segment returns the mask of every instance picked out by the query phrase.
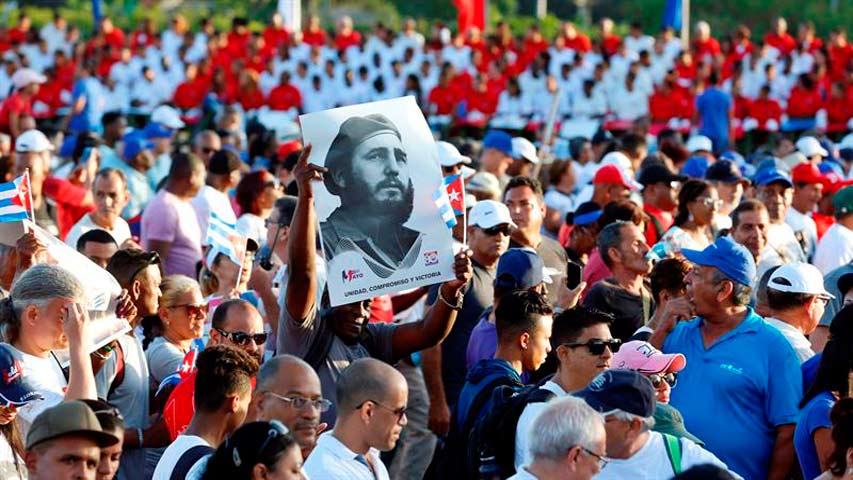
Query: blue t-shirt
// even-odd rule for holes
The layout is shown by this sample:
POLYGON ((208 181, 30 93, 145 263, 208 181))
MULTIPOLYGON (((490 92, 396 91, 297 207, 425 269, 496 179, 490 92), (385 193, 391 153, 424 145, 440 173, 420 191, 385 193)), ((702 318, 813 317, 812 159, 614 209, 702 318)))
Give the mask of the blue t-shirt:
POLYGON ((664 353, 683 353, 687 360, 686 368, 679 374, 678 386, 672 390, 671 405, 682 413, 687 430, 706 442, 706 448, 741 476, 750 479, 766 479, 774 445, 777 426, 797 423, 798 403, 802 396, 802 378, 799 361, 793 349, 779 331, 749 309, 744 319, 736 328, 724 335, 708 348, 704 347, 700 326, 704 320, 699 318, 679 323, 663 344, 664 353))
POLYGON ((72 106, 80 97, 86 97, 85 106, 81 112, 71 117, 69 124, 69 128, 72 132, 77 133, 89 131, 100 133, 102 128, 101 123, 101 118, 103 114, 105 99, 104 91, 97 79, 90 77, 80 79, 74 84, 72 92, 72 106))
POLYGON ((808 479, 814 479, 822 473, 813 437, 815 431, 820 428, 832 428, 829 415, 832 408, 836 401, 834 396, 828 392, 822 392, 810 400, 800 412, 800 417, 795 430, 794 439, 794 445, 804 477, 808 479))
POLYGON ((700 115, 701 123, 699 133, 714 139, 728 139, 729 131, 730 112, 733 104, 731 96, 718 88, 710 87, 696 99, 696 107, 700 115))

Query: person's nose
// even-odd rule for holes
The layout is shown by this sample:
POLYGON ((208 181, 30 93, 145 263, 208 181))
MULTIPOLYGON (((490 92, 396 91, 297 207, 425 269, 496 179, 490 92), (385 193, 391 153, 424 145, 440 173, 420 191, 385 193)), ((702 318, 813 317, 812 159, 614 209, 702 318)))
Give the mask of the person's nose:
POLYGON ((400 173, 400 168, 395 157, 391 156, 386 160, 385 164, 384 173, 388 176, 392 176, 397 177, 400 173))

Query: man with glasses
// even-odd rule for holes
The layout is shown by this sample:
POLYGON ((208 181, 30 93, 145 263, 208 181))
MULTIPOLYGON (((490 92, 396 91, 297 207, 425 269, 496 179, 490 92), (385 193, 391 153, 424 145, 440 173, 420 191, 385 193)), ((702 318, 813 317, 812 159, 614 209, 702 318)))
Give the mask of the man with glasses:
POLYGON ((283 354, 274 357, 264 363, 258 374, 247 421, 280 421, 286 426, 299 444, 302 451, 303 458, 307 458, 316 445, 317 437, 322 430, 320 426, 320 414, 328 410, 331 405, 330 401, 322 397, 320 380, 313 368, 303 360, 291 355, 283 354))
POLYGON ((799 411, 798 402, 802 395, 802 377, 799 360, 785 337, 748 307, 755 276, 755 265, 750 251, 726 237, 721 237, 703 251, 685 249, 681 252, 695 267, 686 277, 687 294, 696 316, 692 321, 679 321, 682 312, 667 311, 649 342, 667 353, 681 353, 687 358, 687 365, 679 377, 679 385, 672 393, 672 405, 681 412, 690 431, 705 442, 707 448, 744 478, 786 479, 794 460, 793 434, 799 411))
POLYGON ((207 166, 211 160, 212 156, 222 148, 222 144, 220 136, 214 130, 204 130, 194 135, 192 149, 193 153, 204 161, 207 166))
POLYGON ((509 480, 549 480, 553 479, 576 480, 589 480, 599 473, 608 462, 605 456, 606 438, 603 417, 580 399, 569 396, 542 405, 542 411, 534 419, 531 430, 538 432, 530 440, 530 452, 532 460, 523 467, 517 469, 517 473, 509 480))
POLYGON ((406 381, 402 374, 389 365, 374 359, 366 358, 356 360, 340 373, 336 386, 338 405, 338 417, 334 430, 321 435, 314 450, 304 465, 304 470, 308 477, 329 480, 386 480, 390 477, 379 455, 379 451, 389 451, 394 448, 407 421, 406 412, 408 389, 406 381))
POLYGON ((653 265, 647 254, 650 250, 642 231, 633 222, 617 221, 604 227, 598 236, 597 243, 601 258, 612 273, 611 277, 595 283, 590 289, 583 301, 584 305, 613 315, 614 319, 611 327, 615 338, 626 341, 642 326, 648 322, 654 312, 655 305, 650 291, 646 284, 653 265))
MULTIPOLYGON (((472 252, 473 277, 463 289, 464 294, 462 308, 453 327, 445 340, 440 344, 423 352, 423 364, 424 378, 430 398, 430 428, 438 435, 447 435, 450 423, 450 412, 455 405, 468 371, 465 360, 467 346, 473 330, 485 309, 493 304, 493 284, 499 258, 508 250, 510 233, 515 226, 505 205, 493 200, 484 200, 472 207, 468 217, 468 245, 472 252)), ((438 302, 438 288, 433 286, 427 299, 427 306, 438 302)))
POLYGON ((224 302, 217 307, 213 315, 209 345, 229 344, 245 351, 254 358, 260 365, 263 361, 265 346, 268 335, 264 330, 263 318, 255 307, 250 303, 241 299, 233 299, 224 302))
POLYGON ((794 350, 800 361, 804 362, 815 355, 810 342, 806 337, 818 326, 828 301, 835 297, 824 289, 823 277, 815 265, 803 263, 794 263, 781 266, 772 273, 767 285, 767 301, 773 317, 765 319, 783 334, 794 350))
POLYGON ((666 480, 694 466, 708 463, 727 469, 726 465, 715 456, 690 440, 652 431, 654 424, 653 416, 656 404, 655 390, 650 380, 636 372, 628 370, 609 370, 594 378, 588 387, 575 394, 596 411, 602 414, 605 422, 607 459, 596 479, 615 479, 638 478, 638 473, 642 471, 642 478, 666 480))
MULTIPOLYGON (((585 388, 594 377, 609 368, 614 352, 618 351, 621 341, 612 337, 609 326, 613 318, 607 314, 580 306, 576 306, 557 315, 554 320, 551 339, 551 346, 558 363, 556 374, 540 387, 559 397, 563 397, 585 388)), ((533 458, 531 445, 538 432, 533 426, 538 415, 547 407, 546 403, 539 402, 527 404, 519 418, 515 437, 515 465, 517 470, 523 465, 529 464, 533 458)))

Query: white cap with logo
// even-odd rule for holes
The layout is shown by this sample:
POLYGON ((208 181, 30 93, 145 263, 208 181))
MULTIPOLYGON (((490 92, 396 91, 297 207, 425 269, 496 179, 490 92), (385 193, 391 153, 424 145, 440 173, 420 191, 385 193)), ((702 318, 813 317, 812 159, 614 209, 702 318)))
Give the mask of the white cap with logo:
POLYGON ((15 151, 22 153, 52 151, 54 146, 40 130, 32 129, 24 132, 16 138, 15 145, 15 151))
POLYGON ((798 293, 812 295, 816 295, 825 298, 833 298, 835 297, 824 289, 824 280, 822 275, 818 268, 811 264, 800 262, 795 262, 780 266, 771 276, 768 282, 768 288, 783 292, 798 293))
POLYGON ((484 200, 476 203, 471 209, 469 213, 468 224, 485 229, 491 228, 503 224, 507 224, 516 229, 516 225, 512 220, 508 207, 502 203, 492 200, 484 200))

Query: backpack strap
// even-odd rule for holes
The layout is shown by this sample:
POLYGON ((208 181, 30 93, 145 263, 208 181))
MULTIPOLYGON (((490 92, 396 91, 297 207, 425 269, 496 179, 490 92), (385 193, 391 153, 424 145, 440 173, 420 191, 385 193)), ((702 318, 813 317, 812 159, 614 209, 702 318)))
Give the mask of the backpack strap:
POLYGON ((196 445, 183 453, 176 463, 170 476, 170 480, 185 480, 191 468, 203 457, 214 452, 214 449, 208 445, 196 445))
POLYGON ((669 460, 674 474, 677 475, 682 472, 682 448, 680 438, 666 433, 661 433, 669 460))
POLYGON ((496 389, 501 386, 508 385, 514 385, 515 381, 509 380, 504 374, 495 374, 492 378, 486 381, 471 403, 467 413, 461 431, 467 442, 468 437, 479 419, 481 413, 483 408, 491 399, 496 389))
POLYGON ((109 388, 107 396, 107 401, 111 398, 116 390, 120 387, 124 380, 125 374, 125 357, 120 342, 116 341, 115 355, 116 367, 116 374, 109 388))

